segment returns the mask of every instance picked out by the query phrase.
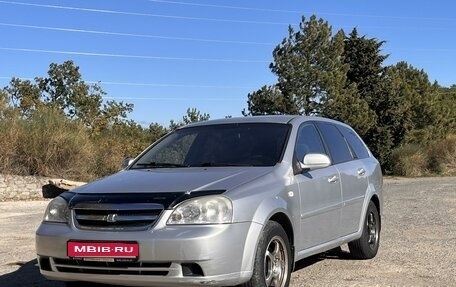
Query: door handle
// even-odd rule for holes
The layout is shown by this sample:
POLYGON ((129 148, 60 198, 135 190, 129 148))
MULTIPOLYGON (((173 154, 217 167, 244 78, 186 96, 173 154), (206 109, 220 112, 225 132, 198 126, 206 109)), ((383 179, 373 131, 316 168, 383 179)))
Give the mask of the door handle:
POLYGON ((328 182, 331 183, 336 183, 338 181, 338 177, 334 175, 335 176, 333 176, 329 178, 328 177, 328 182))
POLYGON ((366 172, 365 169, 361 168, 360 167, 357 171, 358 175, 360 176, 364 176, 366 172))

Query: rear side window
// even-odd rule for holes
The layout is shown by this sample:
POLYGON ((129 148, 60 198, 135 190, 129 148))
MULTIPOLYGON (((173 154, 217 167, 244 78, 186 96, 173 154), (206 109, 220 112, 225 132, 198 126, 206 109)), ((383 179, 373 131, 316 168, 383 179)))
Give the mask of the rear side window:
POLYGON ((317 123, 317 126, 320 131, 327 146, 333 162, 333 164, 336 164, 352 160, 353 159, 350 151, 344 138, 340 132, 335 125, 331 124, 323 123, 317 123))
POLYGON ((356 135, 354 131, 344 126, 339 126, 339 129, 348 142, 350 146, 355 154, 356 158, 360 159, 367 158, 369 157, 369 153, 367 149, 359 137, 356 135))
POLYGON ((318 132, 313 124, 308 123, 302 125, 299 129, 295 149, 296 155, 299 161, 302 161, 305 155, 309 153, 317 153, 326 154, 322 141, 318 132))

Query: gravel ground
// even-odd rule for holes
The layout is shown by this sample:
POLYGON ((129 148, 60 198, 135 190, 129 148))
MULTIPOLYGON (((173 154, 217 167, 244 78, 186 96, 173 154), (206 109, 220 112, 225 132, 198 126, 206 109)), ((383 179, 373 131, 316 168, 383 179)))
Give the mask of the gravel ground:
MULTIPOLYGON (((345 246, 338 252, 333 252, 311 257, 297 263, 297 270, 292 274, 291 287, 313 286, 456 286, 456 177, 449 178, 385 179, 385 203, 382 221, 381 247, 376 258, 363 261, 351 260, 345 246)), ((0 286, 5 287, 31 286, 36 287, 63 287, 63 283, 48 281, 41 276, 36 266, 34 246, 34 232, 41 220, 47 201, 24 201, 20 202, 0 202, 0 286)))

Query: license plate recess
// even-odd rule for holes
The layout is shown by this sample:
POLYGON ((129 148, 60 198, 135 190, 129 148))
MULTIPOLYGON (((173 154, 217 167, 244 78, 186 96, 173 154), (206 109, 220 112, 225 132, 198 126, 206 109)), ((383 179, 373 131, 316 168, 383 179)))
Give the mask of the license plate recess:
POLYGON ((136 242, 122 242, 78 241, 67 241, 67 253, 68 257, 73 258, 81 258, 87 261, 102 261, 106 262, 121 261, 132 261, 136 260, 139 256, 139 244, 136 242))

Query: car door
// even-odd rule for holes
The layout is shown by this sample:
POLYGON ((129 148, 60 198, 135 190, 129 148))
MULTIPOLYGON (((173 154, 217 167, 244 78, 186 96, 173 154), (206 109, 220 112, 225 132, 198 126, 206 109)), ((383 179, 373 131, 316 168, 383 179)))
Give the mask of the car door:
MULTIPOLYGON (((301 232, 296 246, 298 250, 302 250, 330 241, 336 238, 338 234, 336 231, 338 227, 341 213, 342 198, 339 181, 339 174, 337 169, 333 165, 329 167, 313 170, 303 172, 295 176, 299 188, 300 198, 300 220, 301 232)), ((305 123, 300 126, 295 146, 295 153, 298 159, 302 161, 306 153, 326 153, 323 143, 317 130, 312 123, 305 123)))
POLYGON ((361 217, 361 211, 367 186, 366 171, 362 161, 357 159, 351 149, 346 139, 335 124, 329 123, 318 123, 317 126, 331 155, 334 165, 339 172, 343 207, 342 205, 340 225, 337 227, 338 237, 356 232, 359 226, 359 221, 361 217))
POLYGON ((339 165, 337 167, 341 175, 342 191, 343 201, 344 205, 342 211, 340 228, 341 228, 342 235, 347 235, 358 231, 360 224, 360 220, 363 220, 362 211, 363 204, 368 188, 368 168, 366 166, 364 161, 370 157, 368 150, 357 134, 349 128, 338 124, 338 127, 348 144, 352 153, 353 160, 339 165))

